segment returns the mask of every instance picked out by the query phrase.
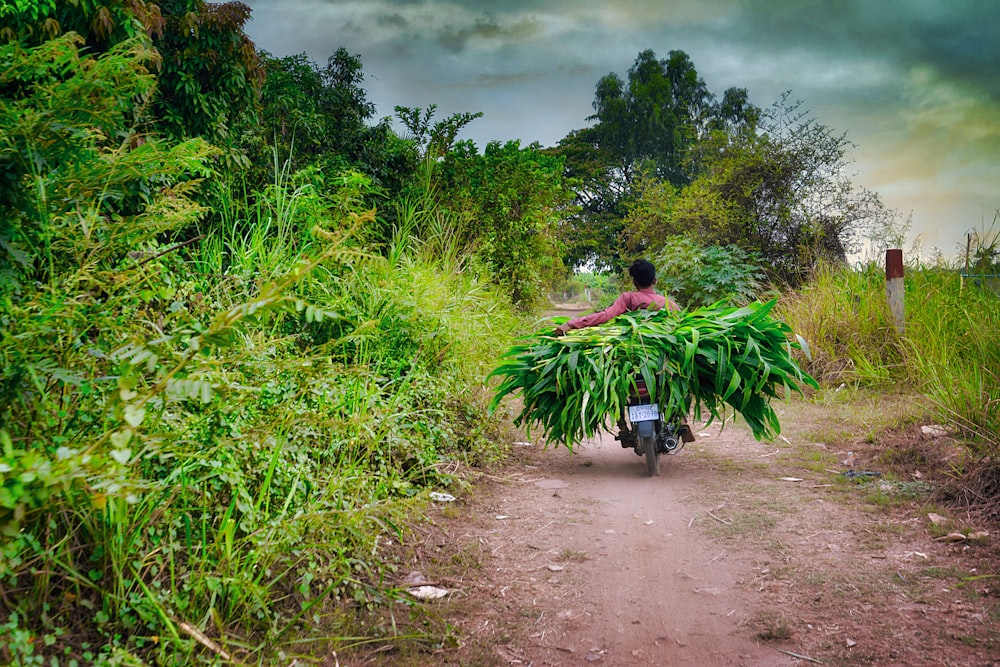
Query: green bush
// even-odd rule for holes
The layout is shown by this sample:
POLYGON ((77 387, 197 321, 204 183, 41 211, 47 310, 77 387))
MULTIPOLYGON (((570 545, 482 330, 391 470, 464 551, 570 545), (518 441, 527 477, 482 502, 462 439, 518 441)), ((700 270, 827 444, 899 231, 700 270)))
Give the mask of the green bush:
POLYGON ((733 305, 744 305, 757 299, 764 290, 765 277, 760 268, 760 259, 736 246, 703 246, 687 237, 675 236, 666 240, 657 252, 653 261, 657 268, 658 287, 661 292, 669 295, 683 307, 688 308, 704 307, 721 301, 733 305))
POLYGON ((356 209, 365 179, 301 173, 233 205, 228 225, 202 220, 205 210, 190 201, 213 151, 201 141, 174 144, 133 132, 135 87, 149 84, 139 45, 89 61, 68 37, 26 52, 15 45, 0 46, 1 75, 21 96, 4 98, 0 113, 10 197, 3 213, 15 223, 0 230, 0 367, 0 662, 51 665, 72 655, 86 664, 185 664, 276 660, 303 636, 393 638, 398 630, 364 626, 367 611, 395 603, 384 546, 406 536, 405 524, 423 505, 425 490, 453 483, 452 471, 498 455, 497 422, 484 417, 487 400, 481 380, 518 323, 504 299, 455 265, 404 242, 391 260, 360 245, 361 229, 376 222, 374 212, 356 209), (79 114, 80 90, 93 102, 84 115, 79 114), (202 235, 174 236, 201 225, 202 235))

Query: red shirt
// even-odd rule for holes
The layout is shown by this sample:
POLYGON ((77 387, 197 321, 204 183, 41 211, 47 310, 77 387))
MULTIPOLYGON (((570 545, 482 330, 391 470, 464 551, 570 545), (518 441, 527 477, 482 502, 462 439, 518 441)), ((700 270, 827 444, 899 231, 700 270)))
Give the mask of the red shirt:
POLYGON ((665 307, 675 311, 680 310, 679 306, 674 302, 655 292, 651 286, 631 292, 622 293, 610 307, 602 311, 570 320, 564 326, 568 329, 577 329, 602 324, 625 312, 645 309, 658 310, 665 307))

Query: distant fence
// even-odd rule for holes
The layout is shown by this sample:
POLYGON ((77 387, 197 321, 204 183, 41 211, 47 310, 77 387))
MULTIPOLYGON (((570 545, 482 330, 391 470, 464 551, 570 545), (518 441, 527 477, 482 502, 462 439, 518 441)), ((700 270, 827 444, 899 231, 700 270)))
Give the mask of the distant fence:
POLYGON ((997 252, 997 245, 1000 241, 1000 236, 992 232, 972 233, 967 234, 967 241, 965 253, 965 267, 961 274, 961 285, 963 289, 967 282, 977 287, 990 289, 1000 295, 1000 274, 992 273, 972 273, 974 269, 996 270, 995 259, 997 252), (977 247, 974 254, 973 247, 977 247))
POLYGON ((968 283, 974 286, 991 290, 1000 296, 1000 274, 976 274, 960 272, 962 288, 968 283))

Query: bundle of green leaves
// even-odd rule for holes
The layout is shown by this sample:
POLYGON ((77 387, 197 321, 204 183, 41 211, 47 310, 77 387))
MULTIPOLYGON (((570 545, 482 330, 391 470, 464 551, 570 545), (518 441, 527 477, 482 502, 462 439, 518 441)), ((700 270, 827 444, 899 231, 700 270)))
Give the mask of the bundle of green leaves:
POLYGON ((570 449, 618 418, 636 387, 637 374, 642 377, 666 419, 689 414, 693 407, 696 420, 707 410, 709 423, 726 415, 727 405, 743 417, 757 439, 775 437, 781 430, 770 399, 802 391, 802 385, 818 386, 814 379, 802 371, 792 356, 793 348, 804 346, 787 325, 769 316, 775 301, 734 308, 719 304, 680 313, 665 310, 628 312, 603 325, 575 330, 560 338, 543 331, 524 338, 504 355, 505 361, 490 375, 502 377, 490 407, 495 410, 505 396, 519 391, 523 403, 515 424, 541 428, 547 444, 561 444, 570 449))

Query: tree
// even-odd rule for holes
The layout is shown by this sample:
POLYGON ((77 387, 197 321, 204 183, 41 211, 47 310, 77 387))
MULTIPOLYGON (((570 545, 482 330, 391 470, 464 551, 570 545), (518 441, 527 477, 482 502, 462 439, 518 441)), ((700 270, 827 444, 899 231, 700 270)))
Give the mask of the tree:
POLYGON ((490 142, 481 156, 472 142, 459 142, 443 159, 441 166, 442 180, 440 198, 441 204, 466 222, 464 233, 468 244, 475 249, 488 274, 509 294, 512 303, 529 308, 542 296, 544 289, 564 272, 555 232, 556 222, 570 203, 573 194, 563 185, 562 160, 543 153, 537 144, 522 149, 518 141, 504 143, 490 142))
POLYGON ((161 34, 164 28, 164 23, 159 5, 140 0, 35 0, 28 2, 16 0, 0 0, 0 18, 3 26, 0 30, 0 41, 7 42, 22 40, 26 46, 36 46, 69 32, 75 32, 85 39, 89 51, 95 55, 103 53, 118 43, 145 33, 150 37, 161 34))
POLYGON ((307 164, 317 155, 324 151, 328 137, 326 120, 320 108, 320 101, 324 93, 324 83, 320 70, 305 53, 276 59, 265 52, 261 55, 264 77, 261 92, 260 122, 256 128, 251 128, 243 140, 246 146, 255 147, 253 163, 268 163, 264 152, 275 147, 283 157, 294 160, 295 166, 307 164))
POLYGON ((418 107, 395 106, 395 113, 410 134, 409 139, 415 143, 419 152, 424 158, 432 161, 445 157, 453 148, 458 134, 462 129, 474 120, 483 116, 483 112, 470 112, 456 113, 431 125, 431 121, 437 109, 437 105, 432 104, 424 110, 418 107))
POLYGON ((65 35, 28 50, 13 42, 0 47, 0 89, 18 89, 18 97, 0 99, 0 206, 0 301, 28 285, 55 284, 56 277, 75 270, 99 283, 131 251, 160 232, 175 230, 197 219, 204 210, 189 203, 197 178, 209 174, 205 164, 211 151, 203 141, 169 142, 148 134, 139 144, 133 129, 136 103, 154 89, 154 76, 147 70, 156 57, 141 38, 125 41, 96 58, 82 52, 80 37, 65 35))
MULTIPOLYGON (((282 160, 288 160, 291 172, 313 165, 330 175, 352 167, 371 176, 376 187, 397 191, 416 168, 416 152, 394 134, 386 120, 370 126, 376 107, 369 101, 363 87, 364 75, 360 56, 350 54, 341 46, 322 69, 303 54, 280 58, 262 54, 265 77, 261 92, 260 123, 244 135, 243 146, 255 157, 254 164, 270 164, 273 160, 272 150, 276 150, 282 160)), ((259 174, 255 178, 260 181, 264 176, 259 174)))
POLYGON ((548 150, 550 154, 563 158, 567 166, 565 173, 566 182, 575 189, 576 206, 573 213, 560 223, 560 236, 564 249, 563 261, 569 266, 576 267, 588 265, 597 270, 609 270, 617 267, 620 262, 620 238, 624 230, 623 219, 625 213, 624 200, 629 191, 628 186, 616 170, 607 167, 615 161, 612 150, 600 145, 595 127, 573 131, 560 142, 558 148, 548 150))
POLYGON ((760 256, 770 278, 795 285, 801 282, 818 260, 844 261, 849 252, 855 251, 859 232, 864 228, 883 227, 893 219, 876 194, 853 185, 848 176, 845 156, 851 142, 799 110, 799 103, 789 104, 786 95, 762 116, 759 132, 735 135, 715 134, 703 143, 700 153, 705 172, 677 193, 663 196, 662 186, 647 184, 633 209, 628 235, 633 251, 656 245, 656 240, 681 233, 724 246, 732 244, 760 256))
POLYGON ((161 54, 162 62, 152 109, 161 131, 171 138, 202 137, 217 145, 225 147, 233 146, 243 124, 251 122, 256 108, 257 91, 263 79, 255 47, 242 29, 251 16, 251 8, 239 2, 210 3, 199 0, 158 0, 164 21, 163 33, 154 39, 154 45, 161 54))
POLYGON ((691 152, 701 141, 715 133, 735 134, 749 131, 757 121, 758 111, 749 101, 745 89, 729 89, 720 104, 716 102, 688 55, 682 51, 671 51, 666 59, 658 61, 652 49, 639 54, 625 81, 615 73, 608 74, 597 83, 593 105, 595 113, 587 119, 594 126, 570 133, 552 152, 566 157, 567 176, 578 181, 577 198, 582 213, 566 227, 567 262, 575 266, 589 262, 603 268, 615 265, 620 261, 620 242, 627 201, 633 194, 636 179, 643 171, 680 188, 698 175, 702 163, 691 158, 691 152))
POLYGON ((620 239, 627 255, 636 256, 644 254, 647 249, 656 248, 667 233, 677 233, 672 229, 668 229, 664 222, 671 219, 674 205, 680 191, 667 181, 660 180, 646 171, 637 178, 633 192, 633 196, 625 205, 627 212, 623 221, 623 228, 620 239))
POLYGON ((627 85, 614 73, 608 74, 598 82, 593 106, 596 113, 587 119, 595 122, 598 145, 610 149, 615 159, 614 168, 625 183, 630 183, 638 167, 644 163, 652 163, 656 175, 677 185, 683 184, 688 179, 683 167, 683 158, 687 148, 698 139, 698 125, 710 115, 712 97, 687 54, 681 51, 671 51, 666 60, 657 61, 652 49, 640 53, 629 72, 627 85))
POLYGON ((251 8, 239 2, 209 3, 202 0, 159 0, 155 3, 144 0, 41 0, 34 2, 0 0, 0 14, 5 26, 0 32, 0 39, 7 41, 23 40, 30 45, 36 45, 60 35, 75 31, 84 39, 89 53, 94 56, 104 53, 123 41, 145 34, 160 55, 157 76, 157 85, 149 111, 156 130, 173 139, 200 137, 223 147, 232 145, 241 123, 250 122, 256 107, 256 95, 261 76, 255 47, 242 29, 251 15, 251 8))

